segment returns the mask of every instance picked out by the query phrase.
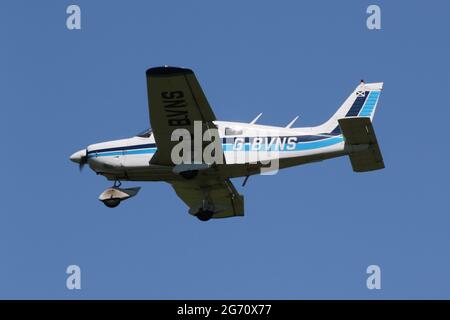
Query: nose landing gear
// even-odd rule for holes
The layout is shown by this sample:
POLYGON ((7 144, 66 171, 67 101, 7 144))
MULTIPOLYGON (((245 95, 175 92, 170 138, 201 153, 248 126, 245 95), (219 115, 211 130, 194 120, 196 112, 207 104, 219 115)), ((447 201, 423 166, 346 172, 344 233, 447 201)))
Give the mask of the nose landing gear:
POLYGON ((103 200, 104 205, 110 208, 114 208, 116 207, 120 204, 121 200, 116 198, 109 198, 111 199, 107 199, 103 200))
POLYGON ((113 187, 107 189, 99 196, 99 200, 103 202, 106 206, 110 208, 114 208, 118 206, 121 202, 125 200, 135 196, 139 191, 141 187, 127 188, 120 188, 122 182, 118 181, 115 181, 113 187))

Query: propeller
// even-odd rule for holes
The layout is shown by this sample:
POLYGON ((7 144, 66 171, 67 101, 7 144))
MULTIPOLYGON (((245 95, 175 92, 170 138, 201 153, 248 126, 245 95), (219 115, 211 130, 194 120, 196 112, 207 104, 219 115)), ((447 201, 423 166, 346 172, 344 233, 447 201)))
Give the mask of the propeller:
POLYGON ((83 149, 76 152, 70 156, 70 160, 74 162, 79 164, 79 167, 80 171, 83 169, 84 165, 88 163, 88 154, 87 149, 83 149))
POLYGON ((87 151, 85 148, 84 156, 83 154, 80 158, 79 167, 80 172, 82 171, 85 165, 88 161, 87 151))

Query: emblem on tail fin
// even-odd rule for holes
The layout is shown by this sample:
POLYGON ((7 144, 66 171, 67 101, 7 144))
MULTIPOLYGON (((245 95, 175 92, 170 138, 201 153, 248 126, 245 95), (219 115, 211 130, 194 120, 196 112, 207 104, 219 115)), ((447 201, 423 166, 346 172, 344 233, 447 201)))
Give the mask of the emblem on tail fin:
POLYGON ((365 97, 365 84, 364 80, 361 80, 358 90, 357 92, 356 90, 356 96, 359 97, 365 97))

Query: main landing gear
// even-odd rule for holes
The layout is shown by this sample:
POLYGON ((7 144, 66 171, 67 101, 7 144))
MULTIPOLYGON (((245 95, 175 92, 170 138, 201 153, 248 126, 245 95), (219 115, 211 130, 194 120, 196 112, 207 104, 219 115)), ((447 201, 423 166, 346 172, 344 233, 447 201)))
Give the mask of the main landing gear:
POLYGON ((195 215, 200 221, 209 221, 213 216, 215 211, 214 206, 211 202, 206 199, 210 198, 205 190, 205 197, 203 201, 202 206, 200 207, 195 215))
POLYGON ((209 221, 212 217, 214 213, 213 211, 209 210, 200 209, 197 213, 196 216, 200 221, 209 221))
POLYGON ((183 171, 179 173, 184 179, 189 180, 194 179, 198 174, 198 170, 190 170, 186 171, 183 171))

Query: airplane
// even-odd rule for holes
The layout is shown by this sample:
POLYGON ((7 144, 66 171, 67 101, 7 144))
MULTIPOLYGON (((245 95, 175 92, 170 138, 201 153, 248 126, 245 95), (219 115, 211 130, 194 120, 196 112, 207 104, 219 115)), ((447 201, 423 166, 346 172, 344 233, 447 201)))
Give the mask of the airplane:
POLYGON ((222 121, 217 120, 193 71, 186 68, 163 66, 146 70, 148 103, 151 128, 129 138, 93 144, 71 155, 70 160, 79 164, 80 170, 86 163, 96 173, 115 183, 98 197, 105 205, 112 208, 137 194, 141 187, 121 188, 121 181, 162 181, 170 183, 178 196, 189 208, 188 212, 202 221, 244 215, 244 199, 231 182, 232 178, 245 177, 243 187, 250 176, 257 174, 269 174, 281 169, 348 155, 354 172, 365 172, 384 168, 384 163, 372 123, 379 97, 384 83, 366 83, 362 80, 330 119, 320 125, 309 127, 292 127, 298 116, 285 127, 256 124, 261 114, 249 123, 222 121), (203 156, 208 149, 213 159, 208 162, 203 156), (184 141, 189 142, 184 149, 179 147, 184 141), (174 132, 180 135, 174 138, 174 132))

